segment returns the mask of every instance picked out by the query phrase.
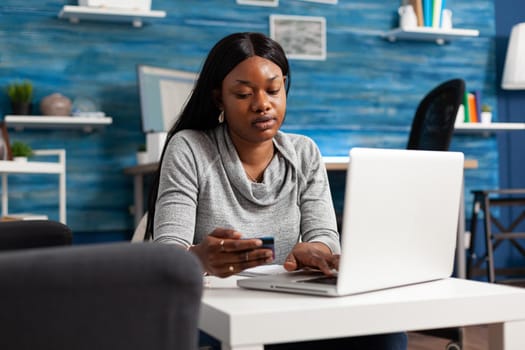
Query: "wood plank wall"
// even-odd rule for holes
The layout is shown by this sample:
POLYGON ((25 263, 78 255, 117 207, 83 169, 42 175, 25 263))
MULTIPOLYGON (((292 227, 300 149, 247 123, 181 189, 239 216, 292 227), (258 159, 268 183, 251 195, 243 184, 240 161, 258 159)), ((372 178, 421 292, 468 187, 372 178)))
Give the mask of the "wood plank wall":
MULTIPOLYGON (((279 0, 279 7, 241 6, 233 0, 154 0, 151 8, 168 12, 166 19, 146 21, 144 28, 134 28, 130 25, 104 22, 82 22, 75 24, 56 18, 64 1, 5 0, 0 3, 0 87, 18 78, 32 80, 35 86, 35 114, 39 114, 38 107, 40 99, 56 91, 71 98, 86 97, 96 102, 102 110, 114 118, 113 126, 88 134, 75 130, 10 130, 10 138, 29 142, 34 148, 65 148, 67 152, 67 195, 68 223, 77 233, 132 232, 133 219, 128 210, 132 200, 132 179, 123 174, 122 169, 135 164, 135 150, 143 141, 136 75, 136 63, 148 64, 197 72, 206 53, 219 38, 236 31, 257 31, 269 33, 268 16, 272 14, 323 16, 327 22, 327 59, 323 61, 292 60, 292 88, 289 97, 289 108, 284 130, 307 134, 315 140, 325 155, 345 155, 351 146, 404 148, 415 108, 425 93, 444 80, 457 77, 465 79, 468 89, 482 91, 485 102, 495 106, 494 19, 494 0, 467 1, 457 0, 446 2, 453 13, 454 27, 480 29, 481 37, 456 40, 442 46, 431 43, 402 41, 391 43, 381 38, 380 34, 396 25, 399 1, 383 0, 341 0, 335 5, 295 0, 279 0)), ((45 213, 57 220, 58 192, 53 176, 18 176, 10 178, 10 207, 11 211, 45 213)), ((466 157, 479 159, 480 169, 466 173, 467 199, 471 188, 498 185, 498 152, 495 138, 481 135, 456 135, 451 149, 464 152, 466 157)), ((336 175, 333 180, 334 199, 338 208, 342 206, 342 177, 336 175)), ((6 94, 0 94, 0 111, 2 115, 10 113, 6 94)))

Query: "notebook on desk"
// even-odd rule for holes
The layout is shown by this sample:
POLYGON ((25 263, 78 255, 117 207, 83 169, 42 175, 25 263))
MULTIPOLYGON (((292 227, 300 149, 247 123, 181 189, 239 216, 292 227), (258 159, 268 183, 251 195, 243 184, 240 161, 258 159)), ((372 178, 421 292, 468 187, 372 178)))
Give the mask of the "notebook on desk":
POLYGON ((350 160, 346 178, 343 220, 341 239, 342 250, 337 278, 325 278, 319 271, 300 271, 241 279, 237 282, 240 287, 285 292, 333 296, 348 295, 451 277, 453 268, 463 176, 463 154, 458 152, 354 148, 350 152, 350 160))

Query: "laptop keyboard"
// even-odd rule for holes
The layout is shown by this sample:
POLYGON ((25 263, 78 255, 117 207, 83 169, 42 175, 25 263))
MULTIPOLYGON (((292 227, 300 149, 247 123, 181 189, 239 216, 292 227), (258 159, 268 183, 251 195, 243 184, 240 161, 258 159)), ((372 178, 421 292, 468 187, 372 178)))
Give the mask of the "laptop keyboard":
POLYGON ((297 282, 304 283, 315 283, 331 285, 336 285, 337 283, 337 276, 320 276, 322 277, 311 278, 297 281, 297 282))

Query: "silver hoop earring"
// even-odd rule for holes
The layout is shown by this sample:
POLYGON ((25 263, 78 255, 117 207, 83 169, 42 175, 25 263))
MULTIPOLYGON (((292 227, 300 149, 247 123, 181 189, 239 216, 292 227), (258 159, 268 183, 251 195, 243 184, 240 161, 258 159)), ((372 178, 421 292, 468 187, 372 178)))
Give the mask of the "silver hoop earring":
POLYGON ((223 123, 224 121, 224 112, 223 109, 219 115, 218 120, 219 123, 223 123))

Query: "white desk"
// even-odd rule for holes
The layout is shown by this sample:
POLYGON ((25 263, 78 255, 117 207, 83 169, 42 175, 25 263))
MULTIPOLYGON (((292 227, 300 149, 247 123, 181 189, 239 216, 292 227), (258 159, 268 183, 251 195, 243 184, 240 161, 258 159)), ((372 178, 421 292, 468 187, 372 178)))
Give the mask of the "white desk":
POLYGON ((200 315, 199 328, 221 341, 223 350, 262 350, 264 344, 293 342, 300 341, 439 328, 489 324, 490 350, 525 350, 525 289, 459 279, 450 279, 339 298, 309 296, 238 289, 235 283, 237 276, 222 280, 208 276, 212 285, 204 290, 200 315))
POLYGON ((2 215, 4 216, 8 214, 8 174, 57 174, 59 177, 59 221, 66 224, 66 199, 65 150, 33 150, 34 154, 37 156, 58 156, 58 162, 42 162, 30 160, 26 162, 8 161, 0 161, 0 172, 2 175, 2 215))

